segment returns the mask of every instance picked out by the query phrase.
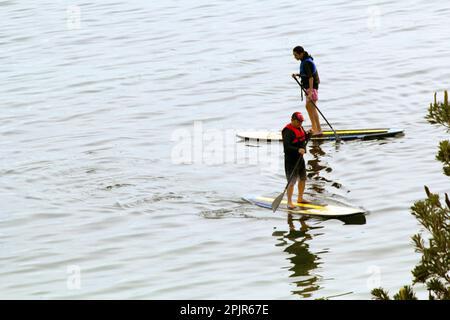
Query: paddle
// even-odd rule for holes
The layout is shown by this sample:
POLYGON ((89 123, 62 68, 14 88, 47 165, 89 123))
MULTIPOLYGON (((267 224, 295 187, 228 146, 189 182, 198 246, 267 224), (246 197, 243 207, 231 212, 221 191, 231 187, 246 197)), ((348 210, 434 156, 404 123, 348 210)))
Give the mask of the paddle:
POLYGON ((297 161, 293 171, 290 176, 287 184, 283 192, 272 202, 272 206, 271 206, 274 213, 275 213, 284 197, 285 194, 290 184, 298 166, 302 158, 302 155, 297 161))
MULTIPOLYGON (((337 142, 340 142, 340 138, 339 137, 334 129, 325 117, 317 106, 313 101, 311 101, 314 106, 326 122, 329 126, 333 132, 335 136, 335 138, 337 142)), ((307 93, 306 91, 298 80, 294 75, 293 77, 294 79, 298 84, 303 92, 307 95, 307 93)))

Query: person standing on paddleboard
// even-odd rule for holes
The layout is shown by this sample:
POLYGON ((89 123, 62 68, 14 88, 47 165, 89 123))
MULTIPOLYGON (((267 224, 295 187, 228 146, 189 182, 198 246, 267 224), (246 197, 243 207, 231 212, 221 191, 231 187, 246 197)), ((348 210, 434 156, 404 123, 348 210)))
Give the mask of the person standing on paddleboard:
POLYGON ((303 115, 299 112, 296 112, 292 114, 290 123, 286 125, 282 131, 283 142, 285 161, 285 169, 286 177, 289 181, 292 175, 292 179, 287 189, 288 205, 287 203, 288 209, 295 209, 296 207, 292 202, 292 197, 294 190, 294 185, 298 179, 298 196, 297 203, 308 203, 303 198, 306 180, 306 168, 303 156, 306 152, 306 145, 311 136, 312 131, 310 130, 306 132, 302 126, 304 119, 303 115), (294 170, 298 160, 300 161, 295 171, 294 170))
POLYGON ((300 73, 296 74, 291 74, 293 78, 297 77, 301 77, 301 85, 305 90, 307 94, 306 101, 306 108, 311 122, 313 134, 315 136, 321 136, 322 132, 318 113, 313 103, 317 103, 318 99, 318 89, 320 81, 318 71, 314 61, 313 57, 308 54, 302 46, 296 46, 293 50, 293 54, 296 60, 300 60, 300 73))

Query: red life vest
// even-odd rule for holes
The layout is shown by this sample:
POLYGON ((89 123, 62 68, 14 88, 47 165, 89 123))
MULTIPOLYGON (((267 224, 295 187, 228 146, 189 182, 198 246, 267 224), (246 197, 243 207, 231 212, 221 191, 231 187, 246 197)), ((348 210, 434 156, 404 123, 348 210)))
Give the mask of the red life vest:
POLYGON ((296 143, 300 141, 305 141, 306 137, 305 131, 304 131, 303 127, 299 127, 301 128, 299 129, 295 127, 290 123, 285 126, 285 129, 288 129, 294 132, 296 136, 296 137, 292 142, 292 143, 296 143))

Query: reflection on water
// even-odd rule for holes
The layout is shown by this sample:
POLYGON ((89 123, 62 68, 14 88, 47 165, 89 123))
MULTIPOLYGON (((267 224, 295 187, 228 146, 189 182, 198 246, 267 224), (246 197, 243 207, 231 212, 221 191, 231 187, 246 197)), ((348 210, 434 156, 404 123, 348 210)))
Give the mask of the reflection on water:
MULTIPOLYGON (((337 182, 322 176, 322 172, 330 173, 334 170, 329 165, 322 160, 326 154, 324 150, 321 147, 323 141, 312 141, 309 152, 313 158, 307 161, 307 175, 308 179, 307 184, 307 188, 314 191, 314 197, 318 198, 317 195, 321 194, 327 198, 327 202, 330 202, 332 194, 325 194, 325 191, 330 189, 329 186, 339 189, 343 186, 337 182)), ((337 219, 348 225, 361 225, 366 223, 366 219, 364 214, 352 216, 337 219)))
MULTIPOLYGON (((320 264, 320 255, 329 251, 323 251, 315 253, 311 252, 308 242, 313 240, 312 230, 324 228, 321 226, 310 227, 306 222, 308 218, 304 217, 294 219, 293 214, 288 214, 287 222, 289 227, 289 231, 277 231, 271 234, 281 240, 276 246, 286 246, 284 252, 290 254, 289 260, 291 264, 289 268, 291 281, 297 288, 291 292, 303 298, 311 298, 313 294, 321 288, 319 282, 323 278, 315 272, 320 264), (299 222, 300 225, 296 227, 295 222, 299 222)), ((308 161, 307 183, 307 187, 313 191, 315 197, 319 194, 324 194, 325 190, 329 189, 329 185, 340 188, 340 184, 322 176, 323 172, 329 173, 333 170, 328 164, 324 163, 323 158, 326 154, 321 147, 322 142, 318 141, 313 141, 309 151, 313 158, 308 161)), ((345 217, 337 219, 347 225, 362 225, 366 223, 365 214, 355 215, 356 216, 345 217)), ((321 235, 319 232, 313 235, 316 236, 321 235)), ((323 219, 328 221, 328 218, 323 219)))
POLYGON ((342 221, 345 225, 362 225, 366 224, 366 218, 364 214, 357 214, 357 215, 346 217, 339 218, 338 220, 342 221))
MULTIPOLYGON (((422 119, 434 92, 447 89, 450 75, 450 48, 448 41, 450 2, 417 0, 406 6, 401 1, 372 1, 383 15, 374 29, 364 4, 348 1, 318 1, 305 22, 305 36, 300 39, 296 24, 302 4, 298 1, 245 1, 214 1, 214 7, 196 1, 0 1, 2 55, 0 73, 4 76, 0 128, 2 159, 0 163, 0 298, 115 298, 204 299, 285 298, 293 290, 321 287, 312 297, 339 294, 342 287, 359 288, 368 264, 382 267, 386 287, 402 287, 417 258, 408 241, 417 229, 417 222, 408 212, 412 202, 423 198, 423 184, 433 182, 433 190, 445 192, 449 182, 441 176, 441 164, 434 160, 436 143, 444 133, 422 119), (265 194, 282 190, 285 184, 281 144, 236 144, 228 132, 265 128, 282 128, 293 111, 306 111, 298 99, 298 87, 289 76, 299 65, 292 57, 292 46, 303 45, 316 57, 321 73, 321 99, 318 105, 335 129, 385 127, 405 129, 406 138, 368 141, 310 143, 307 190, 313 199, 356 203, 371 210, 370 226, 345 227, 340 221, 305 220, 309 224, 325 226, 320 231, 304 231, 295 219, 296 230, 281 234, 285 244, 274 248, 273 227, 281 224, 281 230, 289 230, 284 217, 236 201, 246 194, 265 194), (82 269, 82 289, 73 291, 66 288, 68 264, 82 269), (254 272, 255 265, 266 271, 275 265, 294 275, 279 282, 279 273, 254 272), (287 249, 292 260, 279 259, 269 253, 287 249), (313 257, 324 248, 334 253, 313 257), (345 52, 345 64, 334 53, 345 52), (288 282, 289 288, 283 292, 276 290, 288 282), (77 2, 78 7, 64 5, 77 2)), ((370 298, 369 290, 358 290, 352 298, 370 298)))
MULTIPOLYGON (((297 287, 290 292, 303 298, 311 298, 314 293, 322 288, 318 282, 323 278, 315 271, 321 264, 320 260, 320 255, 329 252, 325 250, 314 253, 310 250, 309 242, 323 233, 311 233, 312 230, 325 228, 322 226, 310 226, 305 222, 310 218, 304 217, 298 219, 294 219, 292 214, 288 214, 287 223, 289 227, 289 231, 276 231, 271 234, 280 241, 276 246, 285 247, 284 251, 290 255, 288 259, 291 265, 289 269, 291 273, 289 281, 297 287), (298 227, 295 223, 299 223, 298 227)), ((365 224, 366 220, 364 214, 340 219, 346 224, 365 224)))
POLYGON ((321 253, 325 253, 327 251, 319 252, 316 254, 310 251, 308 242, 313 239, 312 235, 310 232, 311 230, 323 228, 322 226, 316 227, 308 226, 305 222, 307 218, 302 218, 299 220, 294 220, 300 222, 300 226, 296 227, 292 216, 290 213, 287 220, 289 227, 289 231, 275 231, 272 235, 278 238, 281 242, 276 246, 287 246, 283 251, 291 255, 288 259, 292 265, 289 269, 292 273, 290 276, 292 283, 296 285, 296 289, 292 291, 292 294, 298 295, 304 298, 310 298, 314 292, 320 289, 318 282, 321 278, 320 276, 313 271, 320 265, 320 258, 318 255, 321 253))
POLYGON ((310 154, 312 155, 313 159, 307 161, 307 174, 308 180, 307 187, 317 193, 324 193, 325 189, 325 183, 330 183, 332 187, 340 188, 341 184, 338 183, 321 176, 320 172, 324 171, 328 173, 332 172, 332 168, 326 164, 322 162, 322 158, 325 154, 324 150, 321 148, 321 144, 325 142, 322 141, 312 141, 309 150, 310 154))

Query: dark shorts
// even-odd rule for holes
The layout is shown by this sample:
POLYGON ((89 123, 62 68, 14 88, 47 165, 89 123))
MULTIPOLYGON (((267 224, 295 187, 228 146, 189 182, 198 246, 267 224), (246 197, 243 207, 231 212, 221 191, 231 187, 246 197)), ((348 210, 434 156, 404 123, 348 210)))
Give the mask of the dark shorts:
MULTIPOLYGON (((291 184, 295 184, 298 179, 302 180, 306 180, 306 170, 304 158, 302 157, 294 175, 292 179, 291 184)), ((290 159, 285 158, 285 171, 287 182, 291 176, 294 170, 294 168, 296 164, 296 160, 293 161, 290 159)))

